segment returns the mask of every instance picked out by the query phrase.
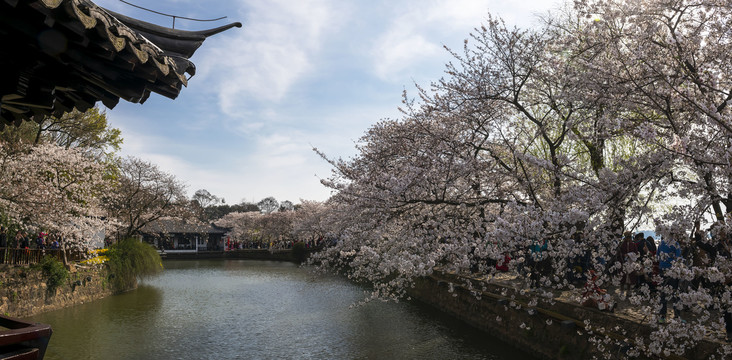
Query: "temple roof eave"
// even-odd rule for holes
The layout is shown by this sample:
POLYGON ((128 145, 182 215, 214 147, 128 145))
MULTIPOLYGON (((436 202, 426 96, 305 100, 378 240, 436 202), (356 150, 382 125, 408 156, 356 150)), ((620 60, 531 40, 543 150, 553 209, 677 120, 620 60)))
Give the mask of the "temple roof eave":
POLYGON ((100 101, 112 109, 120 98, 133 103, 143 103, 153 92, 175 100, 183 86, 187 86, 188 77, 195 74, 195 67, 189 59, 207 37, 233 27, 242 27, 239 22, 204 31, 189 31, 169 29, 113 13, 98 6, 89 0, 0 0, 0 41, 6 48, 0 54, 0 66, 4 67, 0 79, 0 127, 39 116, 60 115, 74 108, 83 111, 100 101))

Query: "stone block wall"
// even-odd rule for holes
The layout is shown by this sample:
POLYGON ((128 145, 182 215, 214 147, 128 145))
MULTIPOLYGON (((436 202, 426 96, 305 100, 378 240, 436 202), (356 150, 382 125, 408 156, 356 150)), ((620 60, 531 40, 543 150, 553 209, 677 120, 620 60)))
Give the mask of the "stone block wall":
MULTIPOLYGON (((470 285, 466 285, 466 279, 452 275, 436 273, 432 276, 419 279, 409 293, 412 298, 443 311, 472 326, 500 339, 510 346, 541 359, 587 359, 599 354, 596 347, 591 341, 591 334, 601 334, 601 339, 609 339, 608 343, 603 345, 605 352, 613 353, 616 358, 623 358, 629 346, 623 344, 615 345, 616 341, 627 337, 635 338, 631 334, 647 335, 653 330, 651 326, 619 317, 613 314, 575 304, 557 301, 552 304, 541 302, 535 306, 531 306, 530 298, 496 284, 487 284, 472 280, 470 285), (589 320, 590 328, 586 327, 585 320, 589 320)), ((704 340, 686 354, 686 359, 707 359, 716 352, 719 344, 712 341, 704 340)), ((673 356, 668 359, 684 359, 673 356)))
POLYGON ((54 290, 50 290, 46 284, 46 280, 40 270, 25 266, 21 267, 0 265, 0 313, 8 316, 22 318, 49 311, 80 304, 102 298, 113 294, 107 278, 107 271, 102 266, 88 267, 74 267, 65 283, 54 290))

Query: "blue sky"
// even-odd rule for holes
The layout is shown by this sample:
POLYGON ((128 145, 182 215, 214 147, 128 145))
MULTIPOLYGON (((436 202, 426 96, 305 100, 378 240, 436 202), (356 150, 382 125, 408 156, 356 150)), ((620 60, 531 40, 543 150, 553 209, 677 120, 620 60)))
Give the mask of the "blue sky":
MULTIPOLYGON (((537 16, 556 6, 556 1, 455 0, 451 1, 281 0, 163 0, 155 1, 129 0, 135 4, 166 13, 196 18, 229 17, 219 22, 205 23, 177 20, 176 28, 194 30, 214 27, 235 21, 243 22, 243 28, 230 30, 208 39, 192 58, 198 70, 175 101, 153 93, 144 105, 122 102, 107 114, 112 125, 122 130, 124 141, 122 153, 151 161, 186 184, 190 195, 198 189, 205 189, 232 204, 242 201, 256 202, 271 195, 280 201, 326 200, 331 192, 318 181, 330 175, 330 166, 311 150, 315 146, 332 157, 348 158, 355 154, 354 144, 371 125, 384 118, 398 118, 402 91, 416 95, 414 83, 425 86, 443 76, 445 65, 451 58, 442 45, 459 50, 473 28, 480 26, 489 12, 504 18, 508 24, 526 27, 537 22, 537 16)), ((117 12, 164 26, 172 26, 172 19, 142 11, 116 0, 97 0, 97 4, 117 12)))

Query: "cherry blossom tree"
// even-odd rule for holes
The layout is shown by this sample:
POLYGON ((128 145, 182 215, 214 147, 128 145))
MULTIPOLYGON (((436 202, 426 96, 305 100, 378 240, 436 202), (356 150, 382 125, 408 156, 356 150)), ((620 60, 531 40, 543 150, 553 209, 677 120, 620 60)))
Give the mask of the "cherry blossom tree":
MULTIPOLYGON (((694 220, 717 221, 713 246, 720 247, 730 213, 730 152, 732 83, 727 71, 730 67, 732 9, 724 2, 709 0, 597 0, 573 3, 572 7, 545 18, 544 27, 530 30, 510 29, 499 19, 491 17, 467 39, 462 52, 450 51, 455 60, 447 65, 446 76, 426 89, 418 86, 418 100, 404 96, 403 118, 376 123, 358 142, 358 155, 350 160, 333 159, 319 152, 333 167, 334 175, 322 182, 337 192, 329 202, 331 210, 330 232, 339 233, 339 243, 315 257, 325 267, 335 267, 374 285, 374 297, 399 298, 414 278, 440 271, 494 275, 497 264, 510 254, 510 270, 522 269, 531 281, 526 286, 543 290, 544 300, 553 302, 551 290, 580 292, 567 275, 576 259, 586 258, 601 284, 618 286, 624 275, 645 265, 638 259, 614 261, 623 232, 650 225, 667 240, 687 242, 694 220)), ((676 264, 671 277, 695 281, 696 286, 659 289, 666 297, 678 297, 680 307, 697 310, 699 301, 706 303, 701 315, 691 321, 659 326, 645 339, 628 339, 637 355, 682 355, 707 330, 719 330, 719 315, 730 309, 730 289, 719 284, 732 275, 725 256, 716 256, 713 264, 676 264)), ((659 319, 660 298, 645 285, 627 300, 659 319)), ((732 348, 721 348, 728 356, 732 348)))
POLYGON ((293 223, 294 213, 291 211, 286 211, 284 212, 275 212, 267 214, 258 218, 257 227, 264 241, 278 247, 283 248, 294 240, 293 235, 293 223))
POLYGON ((288 211, 284 212, 273 212, 268 214, 257 212, 236 212, 230 213, 215 222, 216 225, 222 227, 230 229, 227 234, 232 240, 247 243, 257 243, 269 247, 283 248, 288 243, 294 240, 293 229, 293 222, 295 215, 293 211, 288 211))
POLYGON ((256 225, 257 219, 263 215, 258 212, 230 212, 214 222, 214 225, 228 229, 227 236, 236 241, 260 241, 259 232, 256 225))
POLYGON ((106 213, 101 199, 102 195, 111 191, 112 185, 109 180, 107 168, 80 149, 66 148, 53 144, 42 144, 20 151, 4 143, 0 143, 0 181, 3 185, 0 189, 0 211, 13 222, 62 234, 66 247, 74 247, 82 250, 89 248, 94 237, 99 231, 110 230, 114 224, 105 219, 106 213))
POLYGON ((301 200, 299 205, 295 211, 293 222, 293 235, 296 240, 305 241, 322 239, 329 235, 332 228, 329 223, 329 212, 330 208, 324 203, 317 201, 301 200))
POLYGON ((185 188, 175 176, 162 171, 155 164, 133 157, 129 157, 120 160, 118 166, 117 187, 113 193, 106 194, 105 199, 111 216, 119 221, 122 225, 117 236, 124 238, 134 235, 147 224, 156 220, 168 217, 191 219, 191 213, 188 202, 185 196, 185 188))

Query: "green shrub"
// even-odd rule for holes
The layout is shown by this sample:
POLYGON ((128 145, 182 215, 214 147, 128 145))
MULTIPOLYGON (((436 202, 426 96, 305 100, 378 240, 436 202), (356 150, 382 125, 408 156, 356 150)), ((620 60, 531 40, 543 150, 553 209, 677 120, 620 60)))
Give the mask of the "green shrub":
POLYGON ((53 291, 65 282, 69 276, 69 272, 63 264, 55 257, 48 255, 43 258, 39 264, 39 266, 43 274, 46 279, 46 283, 49 291, 53 291))
POLYGON ((107 264, 111 274, 109 277, 110 285, 117 291, 125 291, 134 288, 137 283, 137 279, 153 275, 158 273, 163 270, 161 258, 155 249, 148 244, 135 239, 126 239, 112 245, 106 254, 108 258, 107 264))

